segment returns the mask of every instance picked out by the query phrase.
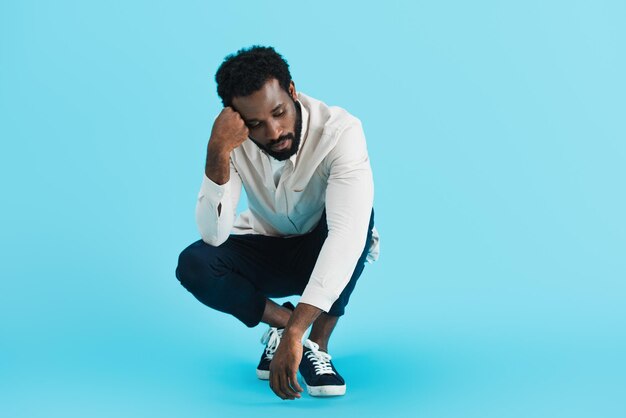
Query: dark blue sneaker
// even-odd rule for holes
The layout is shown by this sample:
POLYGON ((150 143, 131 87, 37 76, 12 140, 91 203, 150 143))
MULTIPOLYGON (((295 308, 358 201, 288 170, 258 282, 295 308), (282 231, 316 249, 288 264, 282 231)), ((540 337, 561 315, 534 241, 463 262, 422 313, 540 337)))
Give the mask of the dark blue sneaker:
POLYGON ((346 390, 346 385, 344 380, 337 371, 331 361, 331 356, 327 353, 320 350, 318 344, 308 339, 306 339, 303 345, 303 357, 299 369, 302 376, 306 384, 309 395, 322 397, 331 396, 340 396, 345 394, 346 390))
POLYGON ((284 328, 280 328, 270 327, 261 338, 261 343, 266 345, 256 370, 257 378, 264 380, 269 380, 270 371, 269 370, 270 363, 279 344, 284 330, 284 328))
MULTIPOLYGON (((270 363, 279 344, 284 330, 283 328, 270 327, 261 338, 261 343, 266 345, 256 370, 257 377, 262 380, 269 380, 269 369, 270 363)), ((295 308, 291 302, 285 302, 282 306, 287 308, 293 311, 295 308)))

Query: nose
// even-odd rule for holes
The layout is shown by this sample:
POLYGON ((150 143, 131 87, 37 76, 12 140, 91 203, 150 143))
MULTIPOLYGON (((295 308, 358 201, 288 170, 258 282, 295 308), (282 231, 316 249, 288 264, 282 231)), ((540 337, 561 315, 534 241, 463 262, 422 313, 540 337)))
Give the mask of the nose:
POLYGON ((271 120, 267 122, 266 127, 266 134, 268 138, 273 140, 277 139, 281 136, 283 131, 279 121, 278 121, 274 119, 269 119, 271 120))

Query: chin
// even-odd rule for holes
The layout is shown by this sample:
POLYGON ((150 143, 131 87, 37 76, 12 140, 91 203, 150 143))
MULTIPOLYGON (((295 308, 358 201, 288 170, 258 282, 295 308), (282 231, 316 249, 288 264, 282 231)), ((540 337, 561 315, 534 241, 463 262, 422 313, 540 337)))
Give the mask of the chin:
POLYGON ((296 154, 290 150, 280 153, 268 152, 269 155, 275 159, 279 161, 283 161, 289 159, 292 155, 296 154))
POLYGON ((286 150, 279 152, 273 152, 267 149, 266 150, 266 151, 270 156, 279 161, 283 161, 288 159, 296 153, 298 149, 299 145, 299 141, 294 141, 291 147, 287 150, 286 150))

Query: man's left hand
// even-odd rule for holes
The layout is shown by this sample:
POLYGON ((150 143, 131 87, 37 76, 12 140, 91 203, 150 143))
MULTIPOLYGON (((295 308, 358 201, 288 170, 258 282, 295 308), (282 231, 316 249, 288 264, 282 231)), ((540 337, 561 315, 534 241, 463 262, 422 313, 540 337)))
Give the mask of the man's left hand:
POLYGON ((278 347, 270 364, 270 387, 274 392, 278 396, 283 400, 288 399, 292 400, 301 397, 300 392, 304 392, 297 380, 297 373, 302 358, 303 350, 301 341, 295 338, 284 335, 278 347))

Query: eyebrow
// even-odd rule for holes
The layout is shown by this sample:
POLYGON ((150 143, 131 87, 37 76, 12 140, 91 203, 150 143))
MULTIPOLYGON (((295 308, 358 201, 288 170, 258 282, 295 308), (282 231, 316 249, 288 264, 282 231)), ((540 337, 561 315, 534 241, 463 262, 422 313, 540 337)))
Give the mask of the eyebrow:
MULTIPOLYGON (((280 103, 272 109, 271 112, 272 113, 276 112, 280 108, 284 105, 284 103, 280 103)), ((259 122, 260 122, 259 120, 255 119, 248 119, 247 118, 246 123, 259 122)))

